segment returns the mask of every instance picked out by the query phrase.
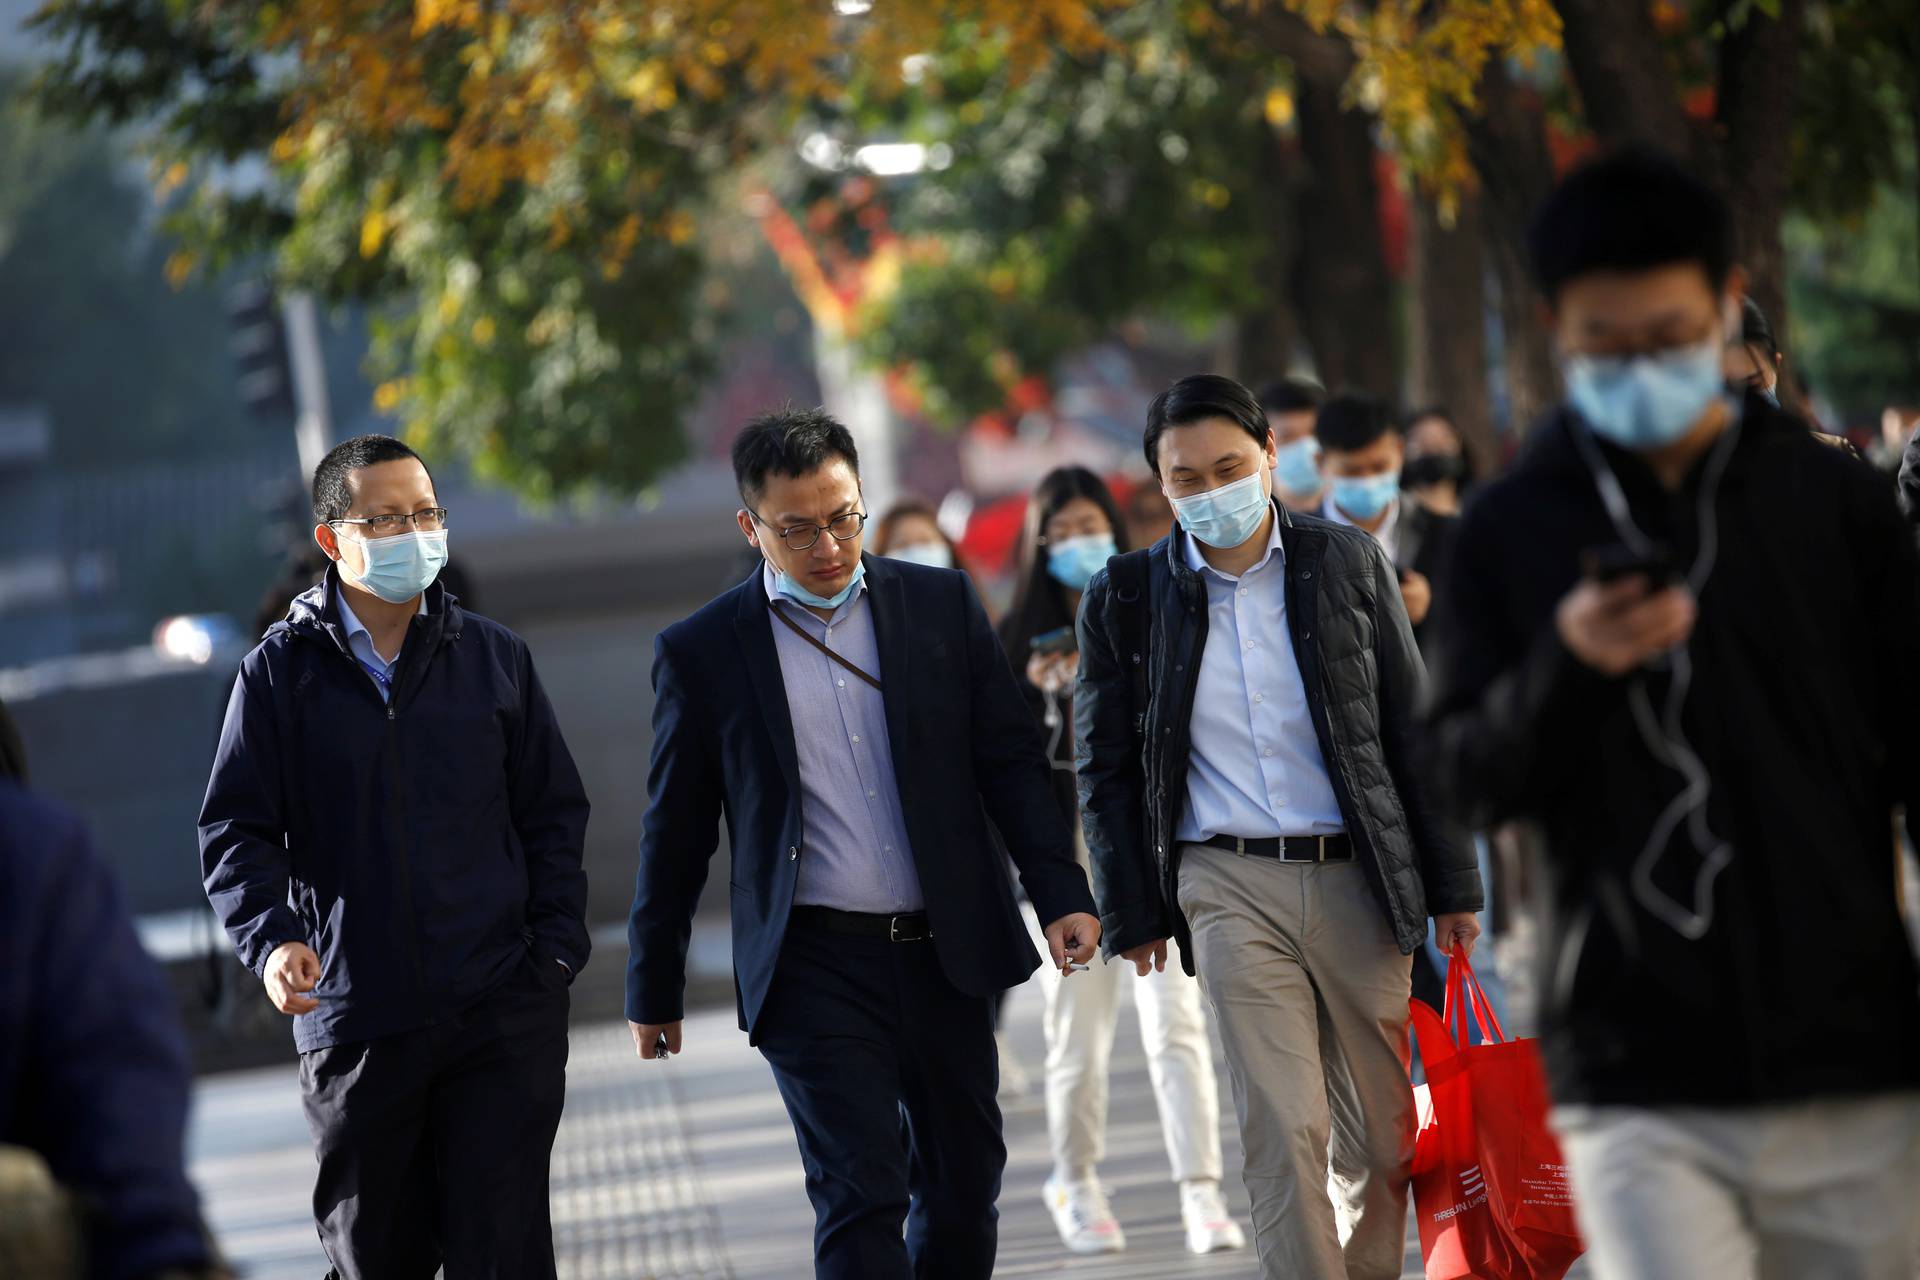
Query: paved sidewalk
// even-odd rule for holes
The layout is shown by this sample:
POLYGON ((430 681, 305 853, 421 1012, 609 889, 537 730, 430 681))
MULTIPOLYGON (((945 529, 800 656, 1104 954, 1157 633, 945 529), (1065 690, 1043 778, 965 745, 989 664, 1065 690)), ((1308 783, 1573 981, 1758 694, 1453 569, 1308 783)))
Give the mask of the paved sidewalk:
MULTIPOLYGON (((806 1199, 794 1138, 767 1069, 725 1010, 699 1013, 688 1022, 685 1056, 661 1065, 634 1059, 623 1023, 597 1020, 574 1026, 567 1107, 555 1150, 553 1190, 555 1232, 563 1280, 796 1280, 810 1274, 811 1211, 806 1199)), ((1195 1259, 1186 1252, 1136 1023, 1128 1006, 1116 1042, 1106 1177, 1131 1247, 1117 1257, 1074 1259, 1061 1250, 1038 1192, 1047 1171, 1045 1120, 1037 1089, 1006 1109, 1009 1162, 1003 1197, 998 1276, 1097 1275, 1106 1280, 1167 1280, 1254 1275, 1250 1251, 1195 1259)), ((292 1068, 276 1068, 208 1078, 201 1083, 192 1138, 193 1169, 215 1230, 231 1255, 256 1280, 318 1280, 327 1270, 308 1214, 313 1162, 292 1068)), ((1008 1016, 1017 1056, 1031 1069, 1040 1062, 1040 998, 1037 988, 1023 987, 1015 992, 1008 1016)), ((1223 1137, 1230 1204, 1245 1222, 1246 1200, 1237 1175, 1240 1153, 1223 1074, 1223 1137)), ((1420 1276, 1417 1248, 1410 1235, 1407 1276, 1420 1276)))

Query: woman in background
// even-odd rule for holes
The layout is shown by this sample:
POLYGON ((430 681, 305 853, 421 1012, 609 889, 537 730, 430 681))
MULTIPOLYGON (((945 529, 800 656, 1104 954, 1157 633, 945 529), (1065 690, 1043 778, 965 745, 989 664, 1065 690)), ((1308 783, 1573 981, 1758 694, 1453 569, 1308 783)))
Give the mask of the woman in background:
POLYGON ((1419 410, 1405 419, 1405 460, 1402 471, 1402 485, 1421 505, 1440 516, 1458 516, 1465 493, 1474 481, 1474 468, 1462 434, 1446 409, 1436 406, 1419 410))
MULTIPOLYGON (((1200 989, 1172 954, 1164 970, 1140 977, 1124 962, 1101 962, 1068 980, 1048 969, 1036 976, 1046 1000, 1046 1104, 1054 1168, 1042 1192, 1064 1244, 1076 1254, 1108 1253, 1125 1249, 1125 1237, 1096 1174, 1105 1142, 1109 1065, 1122 991, 1133 991, 1172 1172, 1179 1189, 1188 1248, 1197 1254, 1245 1246, 1244 1233, 1228 1213, 1219 1185, 1222 1172, 1217 1087, 1200 989)), ((1004 647, 1024 682, 1054 765, 1057 794, 1083 865, 1087 864, 1075 788, 1072 689, 1079 659, 1073 629, 1081 594, 1091 577, 1125 546, 1126 530, 1110 492, 1100 477, 1081 467, 1065 467, 1044 476, 1029 502, 1014 602, 999 630, 1004 647)), ((1039 923, 1028 905, 1029 928, 1039 937, 1039 923)))
POLYGON ((940 527, 935 509, 921 498, 906 498, 895 503, 878 521, 873 536, 872 548, 875 554, 939 568, 964 569, 955 544, 940 527))

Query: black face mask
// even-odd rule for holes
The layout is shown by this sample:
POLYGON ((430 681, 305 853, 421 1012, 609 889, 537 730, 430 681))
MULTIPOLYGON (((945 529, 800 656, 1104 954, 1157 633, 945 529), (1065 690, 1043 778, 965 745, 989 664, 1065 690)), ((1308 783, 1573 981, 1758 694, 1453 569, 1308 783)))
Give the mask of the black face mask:
POLYGON ((1408 460, 1402 470, 1402 486, 1411 489, 1418 489, 1446 483, 1458 484, 1465 479, 1465 462, 1461 456, 1448 454, 1429 454, 1408 460))

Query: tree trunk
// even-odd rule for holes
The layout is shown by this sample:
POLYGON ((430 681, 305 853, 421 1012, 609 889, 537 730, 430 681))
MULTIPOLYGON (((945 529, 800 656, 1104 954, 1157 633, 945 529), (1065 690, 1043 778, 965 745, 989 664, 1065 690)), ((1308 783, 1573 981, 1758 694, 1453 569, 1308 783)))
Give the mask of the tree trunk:
POLYGON ((1437 404, 1445 406, 1462 432, 1470 452, 1483 472, 1498 458, 1488 388, 1485 310, 1487 305, 1483 222, 1477 197, 1463 197, 1453 228, 1443 226, 1435 201, 1421 194, 1414 202, 1407 407, 1437 404))
POLYGON ((1295 69, 1300 166, 1292 200, 1297 246, 1288 280, 1293 314, 1313 354, 1319 379, 1331 389, 1353 388, 1392 398, 1399 388, 1396 332, 1390 280, 1381 239, 1372 119, 1363 111, 1345 109, 1339 99, 1356 62, 1351 47, 1339 37, 1317 34, 1298 16, 1277 3, 1248 8, 1238 0, 1217 0, 1216 10, 1274 54, 1289 60, 1295 69))
POLYGON ((1665 49, 1651 19, 1651 5, 1644 0, 1555 0, 1563 23, 1563 53, 1580 97, 1584 120, 1596 136, 1610 144, 1636 142, 1685 156, 1692 144, 1691 133, 1665 49))
MULTIPOLYGON (((1259 202, 1258 206, 1266 211, 1267 246, 1252 270, 1261 281, 1280 282, 1287 280, 1298 248, 1293 211, 1297 195, 1292 178, 1298 166, 1290 148, 1276 135, 1250 172, 1248 197, 1259 202)), ((1287 373, 1297 352, 1300 329, 1284 288, 1274 287, 1271 305, 1237 319, 1232 368, 1241 382, 1256 391, 1287 373)))
POLYGON ((1777 21, 1754 8, 1739 31, 1730 32, 1721 45, 1716 121, 1723 144, 1718 176, 1733 213, 1736 259, 1749 273, 1747 291, 1767 315, 1783 350, 1787 343, 1786 266, 1780 226, 1787 204, 1794 99, 1798 89, 1806 0, 1783 0, 1777 21))
POLYGON ((1480 88, 1482 111, 1466 121, 1469 156, 1480 180, 1485 230, 1498 287, 1510 427, 1515 436, 1523 433, 1560 399, 1560 383, 1548 335, 1539 320, 1539 308, 1526 260, 1526 235, 1533 213, 1552 187, 1554 176, 1541 107, 1529 92, 1514 83, 1498 60, 1489 63, 1480 88))
POLYGON ((1339 86, 1302 79, 1298 96, 1298 114, 1305 172, 1298 200, 1300 250, 1292 277, 1292 301, 1314 355, 1320 379, 1330 390, 1353 389, 1392 399, 1399 389, 1396 334, 1391 309, 1391 287, 1381 239, 1372 123, 1364 112, 1342 108, 1339 86))

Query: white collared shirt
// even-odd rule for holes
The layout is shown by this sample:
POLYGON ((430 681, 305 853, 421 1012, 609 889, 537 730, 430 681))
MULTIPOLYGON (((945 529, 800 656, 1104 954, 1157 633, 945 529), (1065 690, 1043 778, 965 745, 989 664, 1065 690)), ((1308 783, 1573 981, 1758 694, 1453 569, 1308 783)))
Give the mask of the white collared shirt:
POLYGON ((1200 666, 1190 726, 1191 748, 1187 803, 1174 836, 1185 844, 1221 835, 1257 838, 1340 833, 1345 828, 1312 722, 1286 615, 1286 569, 1279 519, 1275 516, 1265 557, 1236 579, 1207 564, 1194 538, 1182 533, 1187 564, 1202 577, 1208 593, 1208 632, 1200 666))
MULTIPOLYGON (((1399 523, 1402 501, 1396 498, 1389 508, 1388 512, 1380 528, 1371 534, 1383 549, 1390 564, 1399 566, 1399 523)), ((1325 519, 1356 528, 1360 526, 1340 509, 1329 492, 1324 502, 1322 513, 1325 519)))
MULTIPOLYGON (((381 656, 373 644, 369 630, 351 609, 343 591, 336 585, 334 589, 336 604, 347 633, 349 650, 375 685, 384 701, 391 701, 392 671, 398 660, 399 654, 390 662, 381 656)), ((428 613, 424 591, 420 598, 416 617, 428 613)))

